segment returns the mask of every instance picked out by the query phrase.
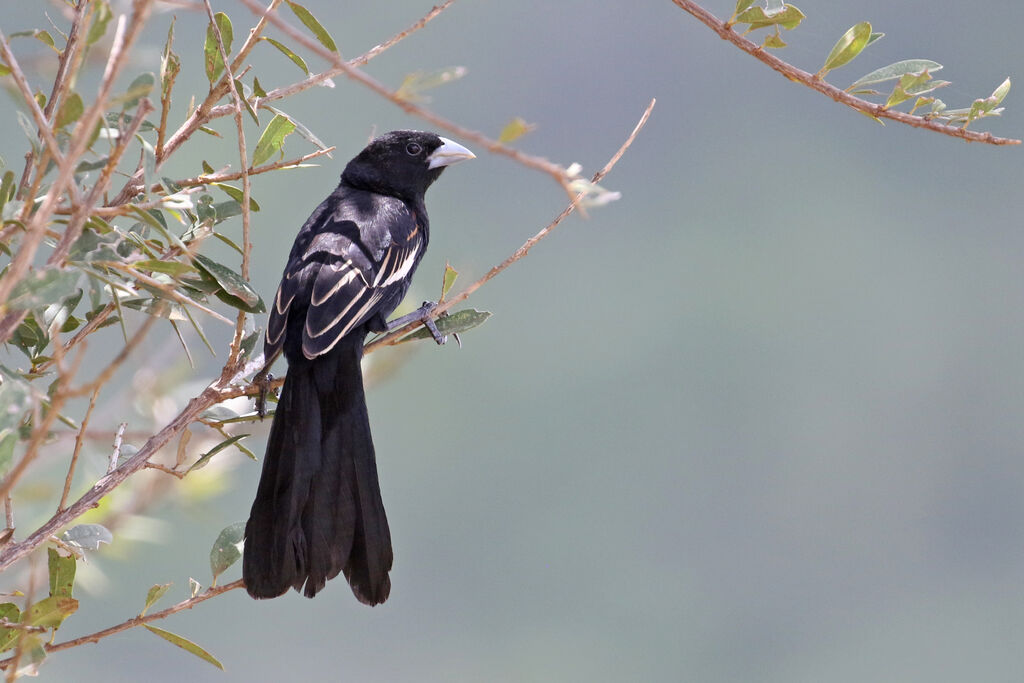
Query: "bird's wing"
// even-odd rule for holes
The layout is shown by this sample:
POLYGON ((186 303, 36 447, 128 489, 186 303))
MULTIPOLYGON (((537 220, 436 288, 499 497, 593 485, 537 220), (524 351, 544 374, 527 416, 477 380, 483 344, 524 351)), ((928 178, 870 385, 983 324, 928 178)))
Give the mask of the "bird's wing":
POLYGON ((301 350, 306 358, 313 358, 331 350, 339 340, 377 313, 383 302, 391 301, 395 289, 401 288, 422 254, 424 243, 421 231, 417 229, 415 215, 407 211, 395 211, 384 215, 385 220, 358 222, 342 218, 344 212, 336 212, 322 218, 303 252, 293 254, 277 292, 268 324, 266 348, 275 351, 282 348, 287 329, 295 329, 295 323, 288 324, 289 314, 302 315, 298 308, 305 305, 301 350))

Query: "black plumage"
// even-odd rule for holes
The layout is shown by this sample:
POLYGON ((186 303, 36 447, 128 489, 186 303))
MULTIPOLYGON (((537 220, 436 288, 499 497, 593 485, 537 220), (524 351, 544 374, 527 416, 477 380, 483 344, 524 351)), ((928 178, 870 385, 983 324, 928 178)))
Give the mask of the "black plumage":
POLYGON ((289 367, 270 432, 261 478, 246 528, 242 570, 248 592, 255 598, 277 597, 292 587, 311 598, 342 570, 359 601, 375 605, 388 599, 393 556, 387 519, 381 498, 360 366, 366 334, 387 331, 387 318, 403 299, 429 240, 429 223, 424 202, 425 192, 448 164, 474 157, 466 148, 429 132, 395 131, 375 139, 346 166, 337 189, 312 213, 297 235, 272 306, 264 345, 265 371, 283 351, 289 367))

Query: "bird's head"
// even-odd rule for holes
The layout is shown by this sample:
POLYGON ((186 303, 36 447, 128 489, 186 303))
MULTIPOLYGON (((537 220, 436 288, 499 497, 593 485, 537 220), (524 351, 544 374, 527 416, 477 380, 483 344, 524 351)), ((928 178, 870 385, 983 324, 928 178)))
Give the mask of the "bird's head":
POLYGON ((475 158, 474 154, 459 144, 430 132, 402 130, 389 132, 375 139, 347 164, 341 178, 350 185, 407 200, 421 198, 429 187, 447 166, 462 161, 475 158))

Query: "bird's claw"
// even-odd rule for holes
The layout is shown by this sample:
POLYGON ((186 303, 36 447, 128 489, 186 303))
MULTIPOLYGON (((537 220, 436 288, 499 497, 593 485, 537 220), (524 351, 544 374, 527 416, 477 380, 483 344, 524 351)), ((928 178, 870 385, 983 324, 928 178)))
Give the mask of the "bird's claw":
POLYGON ((259 390, 256 396, 255 403, 256 410, 261 420, 266 416, 266 402, 267 396, 270 390, 270 385, 273 380, 273 375, 263 369, 253 377, 252 382, 259 390))
MULTIPOLYGON (((447 340, 447 336, 442 334, 437 327, 434 321, 432 314, 438 305, 436 302, 426 301, 416 311, 389 322, 387 325, 389 332, 412 322, 420 322, 430 333, 435 342, 439 345, 445 344, 447 340)), ((448 315, 446 311, 437 317, 444 317, 448 315)), ((459 344, 461 348, 461 340, 459 344)))

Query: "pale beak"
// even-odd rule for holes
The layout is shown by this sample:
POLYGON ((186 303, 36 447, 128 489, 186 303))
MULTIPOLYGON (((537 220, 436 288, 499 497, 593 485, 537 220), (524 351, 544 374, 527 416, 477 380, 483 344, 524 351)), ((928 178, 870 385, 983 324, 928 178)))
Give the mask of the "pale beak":
POLYGON ((432 169, 444 167, 452 164, 467 160, 474 159, 475 155, 469 150, 463 146, 447 138, 441 137, 442 145, 435 150, 427 159, 429 163, 427 168, 432 169))

